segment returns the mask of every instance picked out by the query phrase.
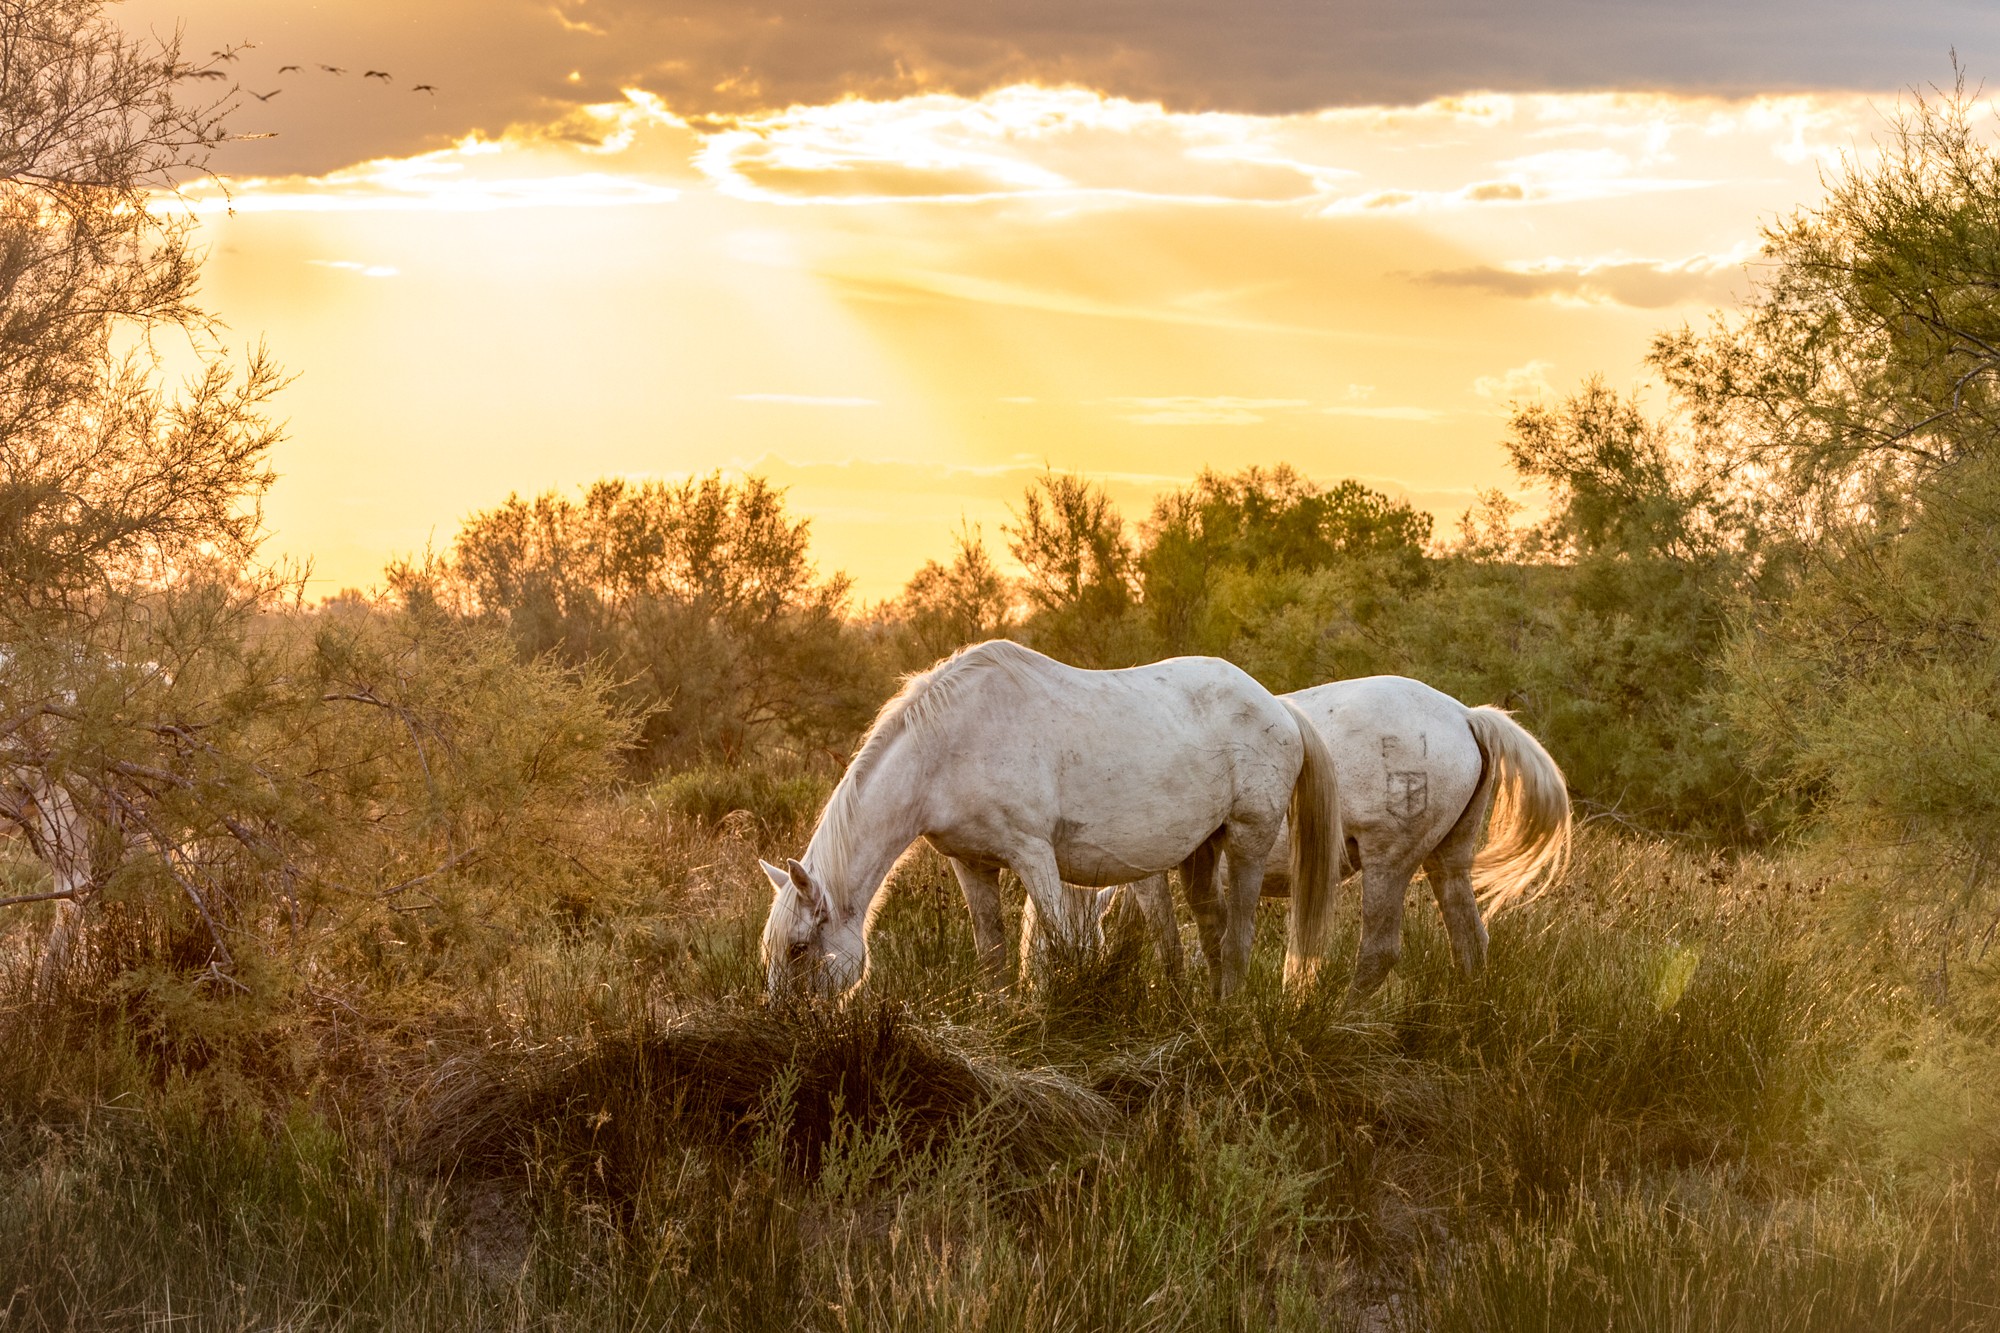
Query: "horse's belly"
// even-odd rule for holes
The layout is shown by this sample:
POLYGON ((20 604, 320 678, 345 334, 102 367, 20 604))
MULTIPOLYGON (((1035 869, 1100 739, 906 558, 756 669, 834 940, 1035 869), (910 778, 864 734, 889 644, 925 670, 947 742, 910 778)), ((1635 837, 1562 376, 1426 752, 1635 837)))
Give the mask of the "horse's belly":
POLYGON ((1059 819, 1050 841, 1063 879, 1069 883, 1099 887, 1126 883, 1181 864, 1214 829, 1214 824, 1195 833, 1191 824, 1170 829, 1135 827, 1124 821, 1117 821, 1118 826, 1059 819))

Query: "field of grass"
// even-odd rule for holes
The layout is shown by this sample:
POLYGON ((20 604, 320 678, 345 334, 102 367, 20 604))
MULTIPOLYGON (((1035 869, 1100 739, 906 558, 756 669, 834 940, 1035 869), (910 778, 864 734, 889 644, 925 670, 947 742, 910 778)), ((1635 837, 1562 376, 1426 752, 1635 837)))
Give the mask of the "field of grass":
POLYGON ((1492 966, 1477 982, 1457 978, 1422 882, 1413 887, 1405 962, 1376 999, 1346 1007, 1337 962, 1322 989, 1290 996, 1279 985, 1283 905, 1267 904, 1252 982, 1227 1003, 1167 982, 1136 946, 998 998, 978 991, 967 916, 943 864, 927 854, 906 861, 877 927, 867 993, 844 1007, 765 1006, 755 946, 768 894, 753 858, 801 847, 808 801, 786 788, 765 817, 736 817, 686 783, 628 799, 605 819, 639 847, 637 881, 420 966, 379 947, 347 949, 251 996, 156 985, 176 964, 174 924, 115 916, 60 994, 31 989, 33 908, 8 917, 0 1026, 0 1329, 764 1329, 1973 1330, 2000 1324, 2000 1060, 1975 969, 1932 991, 1905 941, 1856 927, 1832 885, 1785 861, 1722 862, 1654 843, 1588 834, 1566 881, 1493 923, 1492 966))

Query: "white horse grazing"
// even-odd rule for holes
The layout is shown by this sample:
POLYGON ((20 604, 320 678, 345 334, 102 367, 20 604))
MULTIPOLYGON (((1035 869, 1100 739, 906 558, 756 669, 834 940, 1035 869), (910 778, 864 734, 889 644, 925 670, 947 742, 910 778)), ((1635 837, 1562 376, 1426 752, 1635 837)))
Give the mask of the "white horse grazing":
MULTIPOLYGON (((1563 774, 1544 748, 1500 708, 1470 707, 1414 679, 1380 676, 1324 684, 1283 696, 1314 722, 1335 758, 1347 854, 1343 875, 1357 866, 1362 872, 1362 939, 1351 992, 1360 997, 1377 989, 1399 958, 1405 890, 1419 866, 1426 870, 1461 971, 1474 976, 1485 964, 1488 938, 1480 907, 1497 908, 1531 893, 1568 855, 1570 814, 1563 774)), ((1170 972, 1180 969, 1180 943, 1164 876, 1130 886, 1170 972)), ((1286 892, 1284 866, 1274 861, 1263 882, 1266 895, 1286 892)), ((1212 951, 1211 931, 1197 901, 1196 914, 1204 951, 1212 951)), ((1108 891, 1095 900, 1101 915, 1113 904, 1108 891)), ((1272 855, 1285 852, 1282 837, 1272 855)))
POLYGON ((1062 882, 1096 886, 1126 883, 1182 864, 1190 882, 1213 886, 1217 855, 1229 853, 1227 902, 1209 902, 1218 988, 1232 990, 1248 965, 1252 924, 1268 859, 1288 822, 1296 830, 1287 872, 1294 887, 1287 977, 1309 974, 1323 952, 1342 843, 1333 760, 1314 725, 1235 666, 1215 658, 1178 658, 1128 670, 1092 671, 1067 666, 1009 641, 970 647, 910 680, 882 710, 824 810, 804 856, 782 868, 763 863, 776 893, 762 938, 769 990, 776 995, 803 981, 829 994, 857 986, 867 970, 866 931, 881 887, 896 861, 920 837, 949 858, 971 912, 981 963, 990 984, 1005 983, 1006 951, 998 882, 1000 868, 1012 868, 1064 944, 1081 947, 1096 930, 1089 895, 1069 893, 1062 882))

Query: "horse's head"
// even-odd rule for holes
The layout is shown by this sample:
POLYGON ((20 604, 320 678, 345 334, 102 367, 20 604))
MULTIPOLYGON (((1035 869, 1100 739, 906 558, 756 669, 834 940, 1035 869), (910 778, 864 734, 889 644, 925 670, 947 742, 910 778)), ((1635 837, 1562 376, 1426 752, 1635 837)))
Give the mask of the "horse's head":
POLYGON ((774 898, 763 935, 762 948, 770 997, 777 998, 803 989, 823 996, 839 995, 859 984, 866 970, 867 958, 862 921, 841 921, 825 885, 797 860, 789 860, 783 868, 759 861, 773 886, 774 898))

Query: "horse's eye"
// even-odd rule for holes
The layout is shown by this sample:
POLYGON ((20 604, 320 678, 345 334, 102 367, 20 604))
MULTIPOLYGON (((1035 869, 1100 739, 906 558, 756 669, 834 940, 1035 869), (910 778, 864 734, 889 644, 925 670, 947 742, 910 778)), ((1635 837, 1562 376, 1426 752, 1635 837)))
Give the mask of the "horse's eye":
POLYGON ((791 963, 796 964, 804 962, 810 951, 810 945, 806 942, 794 942, 789 946, 788 958, 791 963))

